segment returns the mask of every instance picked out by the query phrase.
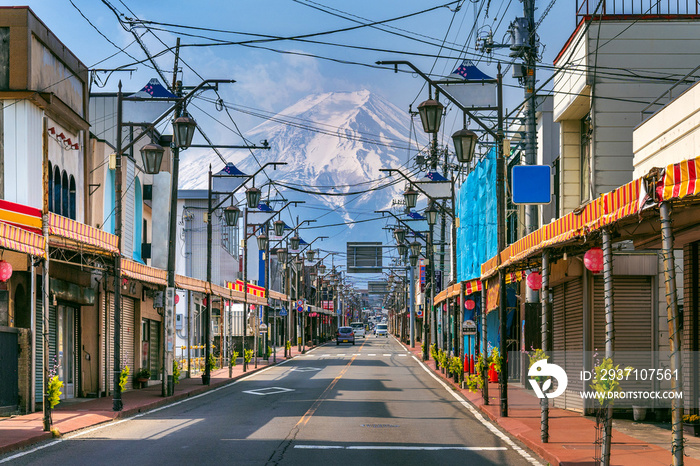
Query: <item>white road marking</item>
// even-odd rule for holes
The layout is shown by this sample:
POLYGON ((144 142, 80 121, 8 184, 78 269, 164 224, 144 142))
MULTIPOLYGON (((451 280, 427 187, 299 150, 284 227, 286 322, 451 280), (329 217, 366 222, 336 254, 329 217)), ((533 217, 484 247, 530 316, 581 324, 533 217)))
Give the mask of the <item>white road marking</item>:
POLYGON ((303 372, 315 371, 319 371, 323 370, 321 368, 309 367, 293 367, 295 368, 291 368, 290 371, 303 372))
POLYGON ((340 354, 337 355, 339 356, 345 356, 345 354, 344 353, 340 353, 340 354))
POLYGON ((373 353, 369 353, 371 354, 368 354, 368 356, 375 356, 377 355, 373 353))
POLYGON ((454 446, 407 446, 385 445, 348 446, 326 445, 295 445, 294 449, 334 449, 357 450, 382 450, 405 451, 433 451, 448 450, 471 451, 506 451, 507 447, 476 447, 454 446))
POLYGON ((387 357, 391 357, 393 355, 391 354, 383 354, 383 356, 387 357))
POLYGON ((406 354, 398 354, 399 357, 405 357, 408 355, 406 354))
POLYGON ((243 391, 241 392, 244 393, 262 396, 282 393, 291 391, 295 390, 281 387, 267 387, 265 388, 257 389, 253 390, 243 391))
POLYGON ((485 427, 502 440, 517 452, 527 461, 534 465, 540 465, 540 463, 528 453, 516 444, 505 434, 493 425, 490 421, 486 420, 482 414, 474 407, 466 401, 455 391, 448 385, 439 378, 421 361, 417 357, 413 356, 413 358, 420 366, 452 395, 456 399, 469 410, 471 414, 485 426, 485 427))
POLYGON ((139 413, 127 418, 116 421, 108 422, 99 425, 90 429, 83 430, 79 432, 66 434, 61 438, 45 444, 18 453, 0 460, 0 464, 8 462, 32 453, 61 443, 105 428, 110 427, 129 421, 184 403, 206 396, 213 394, 223 389, 231 387, 248 379, 272 369, 277 366, 288 363, 292 359, 288 359, 281 362, 274 366, 267 367, 257 372, 250 374, 225 385, 215 388, 194 396, 183 399, 179 401, 150 410, 139 413))
POLYGON ((320 357, 330 357, 330 354, 324 354, 320 357))

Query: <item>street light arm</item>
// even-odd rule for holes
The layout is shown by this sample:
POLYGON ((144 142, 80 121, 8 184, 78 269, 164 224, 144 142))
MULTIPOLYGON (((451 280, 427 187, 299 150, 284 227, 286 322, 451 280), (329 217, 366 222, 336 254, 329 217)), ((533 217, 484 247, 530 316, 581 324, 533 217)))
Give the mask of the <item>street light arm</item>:
MULTIPOLYGON (((400 60, 396 61, 377 61, 376 64, 381 65, 405 65, 409 67, 417 74, 423 78, 430 85, 442 91, 442 94, 452 103, 479 125, 489 134, 496 139, 499 139, 498 134, 485 124, 476 116, 448 93, 441 89, 438 83, 434 81, 409 61, 400 60)), ((498 79, 497 84, 500 88, 500 79, 498 79)))
MULTIPOLYGON (((378 171, 385 172, 390 172, 388 173, 396 172, 400 174, 404 178, 414 187, 423 194, 431 200, 435 201, 435 198, 431 196, 418 185, 414 183, 411 179, 400 170, 398 169, 389 168, 385 169, 381 169, 378 171)), ((445 208, 437 202, 434 202, 434 204, 437 204, 440 209, 454 219, 454 213, 451 211, 445 208)))
MULTIPOLYGON (((168 117, 171 111, 188 100, 205 85, 211 83, 235 83, 235 80, 215 79, 208 79, 203 81, 192 89, 188 94, 176 100, 174 104, 169 107, 164 113, 153 122, 142 132, 134 137, 134 139, 128 144, 121 148, 119 155, 123 154, 137 143, 143 136, 151 131, 163 120, 168 117)), ((122 100, 130 100, 127 96, 126 98, 122 98, 122 100)))
POLYGON ((268 162, 251 175, 247 175, 245 181, 242 183, 232 191, 220 202, 211 210, 215 211, 219 208, 226 202, 248 182, 261 172, 268 166, 272 165, 276 167, 278 165, 286 165, 286 162, 268 162))
MULTIPOLYGON (((315 218, 310 220, 304 220, 294 227, 283 237, 275 244, 274 248, 280 246, 283 241, 288 238, 288 236, 292 233, 297 231, 299 227, 303 225, 305 223, 312 223, 316 222, 315 218)), ((300 203, 303 201, 295 201, 300 203)))
POLYGON ((399 222, 412 232, 416 238, 423 238, 423 234, 415 230, 408 224, 393 213, 393 212, 389 211, 377 210, 379 211, 375 211, 375 213, 383 213, 381 214, 387 213, 391 215, 399 222))

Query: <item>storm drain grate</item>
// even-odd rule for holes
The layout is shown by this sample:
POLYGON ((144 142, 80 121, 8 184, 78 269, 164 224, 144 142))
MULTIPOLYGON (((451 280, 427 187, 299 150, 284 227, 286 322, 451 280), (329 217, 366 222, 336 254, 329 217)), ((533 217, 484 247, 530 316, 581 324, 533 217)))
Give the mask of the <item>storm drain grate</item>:
POLYGON ((385 424, 362 424, 361 427, 378 428, 396 428, 400 427, 399 425, 385 424))

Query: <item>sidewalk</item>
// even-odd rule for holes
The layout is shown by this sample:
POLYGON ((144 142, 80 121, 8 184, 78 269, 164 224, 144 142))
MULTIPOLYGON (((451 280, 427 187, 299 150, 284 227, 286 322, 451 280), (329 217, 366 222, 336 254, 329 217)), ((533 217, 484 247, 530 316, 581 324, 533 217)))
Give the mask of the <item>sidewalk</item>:
MULTIPOLYGON (((498 384, 489 383, 489 405, 484 405, 480 391, 472 393, 465 389, 458 388, 451 379, 446 379, 431 360, 426 365, 445 381, 450 384, 477 408, 502 429, 517 439, 551 465, 572 466, 594 465, 595 445, 595 420, 575 412, 549 407, 549 443, 543 444, 540 439, 540 413, 539 400, 532 392, 517 386, 509 385, 508 392, 509 416, 505 418, 501 417, 498 396, 498 384)), ((667 466, 672 460, 670 449, 671 441, 671 431, 652 424, 645 424, 614 420, 611 464, 636 466, 657 465, 667 466)), ((693 457, 685 457, 685 466, 700 466, 700 438, 690 438, 686 438, 686 456, 690 453, 693 457)), ((420 359, 421 349, 418 343, 415 348, 406 348, 420 359)))
MULTIPOLYGON (((161 396, 162 390, 160 383, 141 389, 128 389, 122 394, 123 410, 118 412, 112 411, 112 397, 68 400, 59 404, 53 411, 53 425, 62 435, 67 433, 113 420, 130 417, 140 412, 149 410, 187 398, 230 383, 235 380, 274 364, 271 355, 269 363, 262 358, 258 358, 258 367, 254 368, 254 359, 249 363, 247 372, 243 372, 242 363, 238 363, 233 369, 231 378, 228 377, 228 367, 216 370, 212 372, 209 386, 204 386, 199 375, 186 379, 181 379, 175 387, 173 396, 165 398, 161 396)), ((43 432, 43 415, 41 411, 31 414, 0 419, 0 454, 4 454, 53 437, 50 432, 43 432)), ((277 363, 284 361, 284 347, 277 350, 277 363)), ((293 345, 291 357, 299 355, 297 347, 293 345)))

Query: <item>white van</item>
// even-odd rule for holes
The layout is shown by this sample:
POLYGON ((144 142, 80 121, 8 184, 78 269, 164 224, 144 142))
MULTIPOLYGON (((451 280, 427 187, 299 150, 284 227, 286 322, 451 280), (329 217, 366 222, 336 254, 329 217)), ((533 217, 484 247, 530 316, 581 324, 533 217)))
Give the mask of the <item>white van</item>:
POLYGON ((354 322, 350 324, 354 332, 356 338, 361 336, 362 338, 366 337, 364 324, 361 322, 354 322))

